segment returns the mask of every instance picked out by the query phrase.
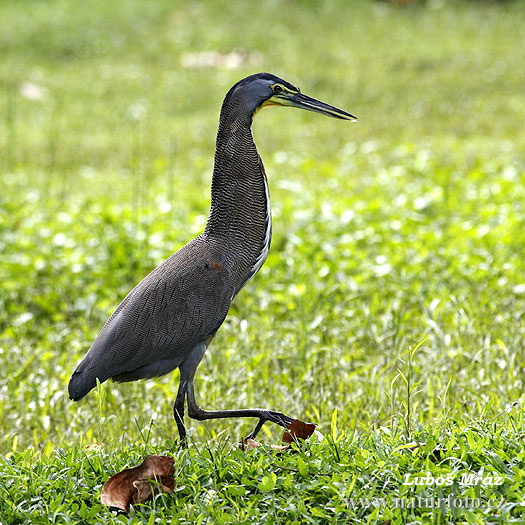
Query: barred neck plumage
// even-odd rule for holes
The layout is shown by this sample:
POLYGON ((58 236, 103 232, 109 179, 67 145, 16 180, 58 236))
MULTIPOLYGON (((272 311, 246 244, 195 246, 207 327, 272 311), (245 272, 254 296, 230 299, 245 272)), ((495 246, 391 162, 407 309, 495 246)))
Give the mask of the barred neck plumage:
POLYGON ((269 191, 263 164, 255 145, 251 129, 253 112, 231 97, 227 97, 223 104, 217 137, 211 196, 211 209, 204 233, 205 237, 218 243, 225 248, 225 258, 231 261, 233 274, 236 282, 236 293, 250 280, 265 262, 269 249, 271 238, 271 217, 269 191))

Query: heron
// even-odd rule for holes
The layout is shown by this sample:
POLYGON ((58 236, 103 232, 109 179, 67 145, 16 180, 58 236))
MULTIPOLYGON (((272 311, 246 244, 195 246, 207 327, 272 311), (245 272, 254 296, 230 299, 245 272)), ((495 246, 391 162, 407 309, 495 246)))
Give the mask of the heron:
POLYGON ((210 212, 203 232, 164 261, 129 292, 103 326, 84 358, 73 372, 68 388, 70 400, 79 401, 99 383, 111 379, 120 383, 162 376, 178 368, 180 373, 179 385, 173 408, 173 413, 182 446, 187 446, 187 436, 184 424, 185 403, 189 417, 198 420, 225 418, 258 418, 258 423, 246 439, 255 437, 267 421, 287 428, 294 419, 276 410, 257 408, 218 410, 204 410, 197 404, 194 388, 196 370, 216 333, 224 321, 234 298, 262 267, 269 253, 272 229, 269 189, 265 170, 252 136, 252 120, 260 109, 269 106, 290 106, 345 120, 358 120, 352 114, 303 94, 296 86, 272 74, 258 73, 240 80, 227 92, 221 108, 212 178, 210 212))

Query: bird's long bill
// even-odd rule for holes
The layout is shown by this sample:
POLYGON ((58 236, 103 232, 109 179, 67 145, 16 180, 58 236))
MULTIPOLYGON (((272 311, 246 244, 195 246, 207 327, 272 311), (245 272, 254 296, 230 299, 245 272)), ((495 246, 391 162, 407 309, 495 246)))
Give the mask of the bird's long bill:
POLYGON ((270 99, 270 104, 275 104, 289 106, 319 113, 332 117, 347 120, 356 121, 357 117, 347 112, 328 104, 308 96, 301 93, 296 93, 287 92, 275 95, 270 99))

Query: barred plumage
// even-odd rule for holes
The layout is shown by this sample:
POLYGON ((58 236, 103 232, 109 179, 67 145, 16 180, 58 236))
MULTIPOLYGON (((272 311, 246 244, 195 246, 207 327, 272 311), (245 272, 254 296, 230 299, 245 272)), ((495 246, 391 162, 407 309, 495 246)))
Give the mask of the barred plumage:
POLYGON ((340 118, 353 119, 350 114, 301 94, 297 88, 273 75, 261 73, 243 79, 230 89, 222 105, 216 148, 213 176, 210 214, 204 232, 181 248, 154 270, 129 293, 104 325, 82 361, 73 373, 69 385, 69 397, 76 401, 85 396, 97 383, 111 378, 117 381, 129 381, 163 375, 179 367, 181 374, 180 385, 174 407, 174 414, 182 442, 185 443, 184 403, 187 398, 189 416, 199 419, 226 417, 258 417, 259 422, 251 437, 255 437, 265 420, 287 426, 293 419, 279 412, 257 409, 203 411, 196 403, 193 390, 195 371, 211 340, 227 315, 232 299, 263 265, 268 254, 271 240, 271 217, 269 191, 265 171, 253 139, 251 128, 253 116, 262 105, 279 104, 300 107, 340 118))

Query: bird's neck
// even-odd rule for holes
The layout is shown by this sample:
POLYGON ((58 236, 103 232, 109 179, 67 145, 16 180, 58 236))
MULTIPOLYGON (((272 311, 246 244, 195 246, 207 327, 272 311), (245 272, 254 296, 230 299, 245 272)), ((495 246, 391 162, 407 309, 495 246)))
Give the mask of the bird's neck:
POLYGON ((251 129, 252 114, 243 114, 223 107, 217 138, 211 195, 211 208, 204 235, 222 244, 228 252, 227 257, 233 261, 238 281, 238 291, 259 269, 265 261, 269 247, 271 235, 271 218, 269 192, 263 165, 256 148, 251 129), (229 116, 238 113, 234 118, 229 116))

